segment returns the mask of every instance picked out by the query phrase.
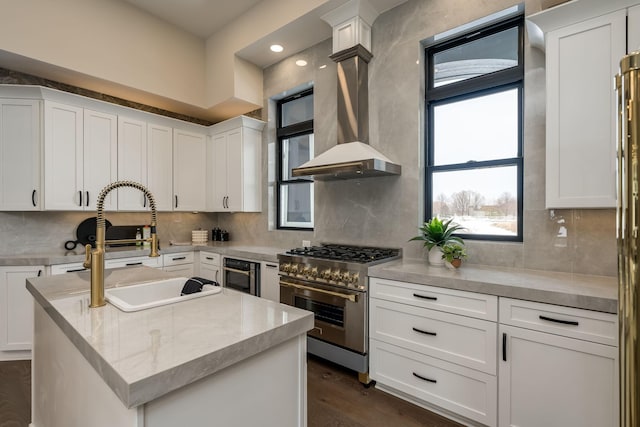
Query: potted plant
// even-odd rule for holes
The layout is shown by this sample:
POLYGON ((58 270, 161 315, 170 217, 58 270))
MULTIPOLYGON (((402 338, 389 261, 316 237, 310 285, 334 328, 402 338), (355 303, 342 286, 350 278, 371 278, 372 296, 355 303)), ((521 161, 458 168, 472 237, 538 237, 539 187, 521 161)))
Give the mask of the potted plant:
POLYGON ((453 268, 458 268, 462 265, 462 260, 467 258, 466 249, 461 245, 457 243, 448 243, 442 247, 442 258, 445 262, 447 267, 451 266, 453 268))
POLYGON ((420 227, 421 234, 410 239, 424 241, 424 245, 429 251, 429 263, 433 265, 443 265, 444 261, 442 257, 442 247, 449 243, 457 243, 463 246, 464 242, 460 237, 452 235, 457 231, 464 228, 457 224, 452 222, 452 219, 442 222, 439 218, 434 217, 420 227), (435 251, 431 249, 436 248, 435 251))

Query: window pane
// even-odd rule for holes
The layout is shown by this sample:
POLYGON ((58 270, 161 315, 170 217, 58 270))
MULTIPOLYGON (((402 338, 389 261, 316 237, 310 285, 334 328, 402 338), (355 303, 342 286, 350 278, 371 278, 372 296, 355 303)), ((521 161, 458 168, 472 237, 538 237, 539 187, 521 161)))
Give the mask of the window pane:
POLYGON ((280 204, 281 202, 280 210, 281 218, 280 225, 287 227, 313 227, 313 187, 312 183, 291 183, 281 185, 280 204))
POLYGON ((518 211, 517 188, 517 166, 507 166, 506 167, 484 168, 459 171, 435 172, 432 176, 433 191, 432 214, 442 219, 451 219, 467 229, 461 234, 481 234, 511 236, 517 236, 518 211))
POLYGON ((314 148, 314 134, 308 134, 282 140, 282 180, 288 180, 292 179, 291 170, 313 158, 314 148))
POLYGON ((516 66, 518 62, 518 28, 514 27, 507 30, 466 43, 437 53, 433 55, 434 70, 433 75, 433 87, 437 87, 516 66))
POLYGON ((281 109, 281 127, 285 127, 294 124, 314 119, 313 118, 313 95, 308 95, 282 104, 281 109))
POLYGON ((438 105, 433 108, 434 143, 434 165, 452 164, 517 157, 518 151, 518 90, 514 88, 509 90, 455 102, 438 105))

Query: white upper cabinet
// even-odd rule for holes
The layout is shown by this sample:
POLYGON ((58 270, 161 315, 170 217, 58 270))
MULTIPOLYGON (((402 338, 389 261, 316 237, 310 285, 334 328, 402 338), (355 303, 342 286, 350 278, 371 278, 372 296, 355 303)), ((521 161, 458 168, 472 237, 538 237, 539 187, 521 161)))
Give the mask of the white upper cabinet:
POLYGON ((628 16, 627 41, 628 53, 636 51, 640 51, 640 5, 636 5, 628 9, 628 16))
MULTIPOLYGON (((83 175, 86 198, 83 203, 87 210, 96 210, 98 196, 101 190, 110 183, 117 181, 117 116, 84 109, 84 170, 83 175)), ((104 210, 117 210, 117 200, 116 191, 111 191, 104 200, 104 210)))
POLYGON ((45 159, 44 182, 45 210, 84 210, 83 187, 83 112, 81 108, 45 101, 44 118, 45 127, 44 142, 44 155, 45 159))
MULTIPOLYGON (((611 208, 616 206, 616 110, 617 106, 614 77, 618 73, 620 60, 626 54, 627 36, 627 11, 624 2, 597 2, 580 0, 580 2, 570 2, 529 17, 529 21, 538 26, 537 33, 544 33, 546 58, 546 208, 611 208)), ((631 22, 638 13, 629 11, 630 37, 639 38, 635 33, 637 25, 631 22)), ((529 25, 529 35, 535 45, 536 27, 529 25)))
POLYGON ((208 177, 207 205, 209 210, 220 212, 261 212, 262 195, 261 191, 262 177, 261 157, 262 131, 265 123, 255 119, 241 116, 216 124, 211 128, 212 136, 209 151, 209 164, 213 165, 212 176, 208 177))
POLYGON ((173 156, 173 188, 174 190, 173 211, 206 211, 206 193, 205 188, 207 157, 206 154, 206 135, 174 129, 173 156))
POLYGON ((41 153, 42 149, 41 128, 41 102, 37 100, 23 99, 0 99, 0 210, 7 211, 36 211, 42 209, 41 174, 41 153))
MULTIPOLYGON (((96 210, 96 204, 99 193, 105 186, 117 179, 117 116, 61 104, 45 101, 45 190, 45 210, 96 210)), ((116 193, 110 193, 105 200, 105 210, 116 210, 116 193)))
POLYGON ((154 196, 156 204, 157 211, 169 211, 173 210, 173 128, 153 124, 149 124, 147 128, 147 187, 154 196))
MULTIPOLYGON (((118 115, 118 135, 117 152, 118 160, 117 164, 118 180, 129 180, 147 186, 147 123, 118 115)), ((118 210, 135 211, 146 210, 150 206, 143 193, 133 188, 122 187, 117 190, 118 206, 118 210)))

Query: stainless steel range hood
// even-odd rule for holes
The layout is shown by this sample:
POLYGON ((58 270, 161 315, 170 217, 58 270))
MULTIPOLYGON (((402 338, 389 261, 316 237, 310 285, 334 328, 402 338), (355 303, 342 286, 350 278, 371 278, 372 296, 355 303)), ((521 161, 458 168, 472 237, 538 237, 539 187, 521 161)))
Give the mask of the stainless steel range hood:
POLYGON ((369 135, 368 106, 368 63, 372 56, 366 48, 359 44, 330 56, 337 63, 338 81, 338 104, 337 108, 338 124, 338 145, 330 149, 298 167, 293 169, 291 174, 295 177, 312 176, 317 180, 349 179, 390 175, 399 175, 401 171, 401 166, 393 162, 368 144, 369 135))

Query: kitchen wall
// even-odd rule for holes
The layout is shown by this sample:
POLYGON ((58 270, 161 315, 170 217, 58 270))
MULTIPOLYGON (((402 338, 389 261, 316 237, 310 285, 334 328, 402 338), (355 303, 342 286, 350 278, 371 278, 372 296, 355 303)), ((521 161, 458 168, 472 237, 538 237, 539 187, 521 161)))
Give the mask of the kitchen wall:
MULTIPOLYGON (((0 212, 0 257, 25 254, 65 253, 64 244, 67 240, 76 240, 76 227, 85 219, 96 216, 96 212, 48 212, 0 212)), ((159 212, 157 224, 161 248, 169 245, 170 241, 183 242, 191 242, 191 231, 201 228, 210 230, 217 225, 217 214, 159 212)), ((150 223, 150 213, 114 213, 106 212, 105 217, 114 225, 141 225, 150 223)), ((73 253, 84 253, 84 249, 79 245, 73 253)))
MULTIPOLYGON (((266 206, 276 209, 270 192, 264 192, 264 212, 257 214, 219 214, 219 226, 232 230, 234 240, 287 247, 300 246, 303 239, 317 243, 330 242, 402 247, 406 258, 426 258, 426 254, 419 242, 407 242, 417 233, 422 220, 421 205, 422 196, 424 80, 421 41, 433 35, 501 10, 518 3, 512 0, 411 0, 377 17, 372 29, 372 60, 369 65, 370 144, 402 166, 402 176, 315 183, 316 224, 313 232, 281 231, 273 229, 273 212, 267 212, 266 206)), ((469 263, 612 276, 616 274, 615 210, 545 210, 545 100, 544 53, 526 44, 525 53, 524 241, 520 243, 500 243, 467 240, 469 263)), ((316 153, 322 152, 335 144, 336 126, 336 66, 328 57, 331 53, 331 39, 298 54, 290 57, 264 70, 264 100, 263 119, 269 120, 264 144, 272 149, 275 139, 275 98, 284 96, 287 90, 314 84, 315 134, 316 153), (294 63, 299 58, 307 59, 307 67, 298 67, 294 63)), ((524 5, 527 15, 564 2, 549 0, 527 0, 524 5)), ((268 166, 273 167, 274 158, 263 160, 265 182, 269 179, 268 166)))

